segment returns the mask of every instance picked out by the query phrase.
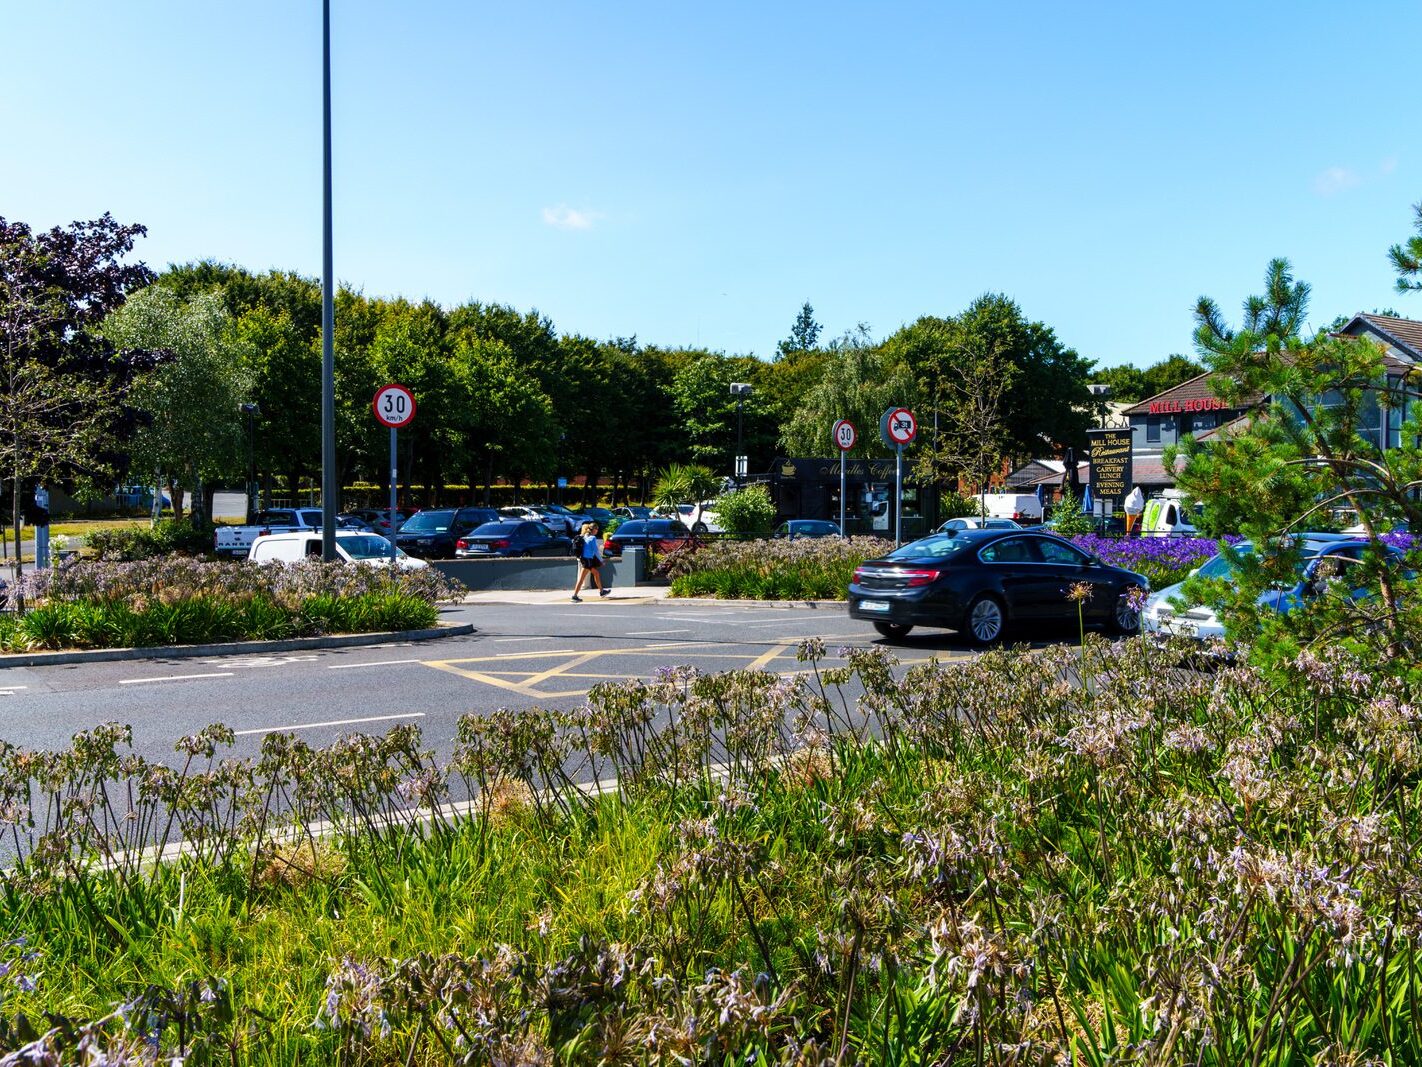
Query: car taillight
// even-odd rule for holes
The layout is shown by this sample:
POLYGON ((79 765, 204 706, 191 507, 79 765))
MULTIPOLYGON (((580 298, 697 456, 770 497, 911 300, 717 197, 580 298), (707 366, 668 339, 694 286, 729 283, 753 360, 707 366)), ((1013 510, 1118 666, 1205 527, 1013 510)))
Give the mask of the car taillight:
POLYGON ((867 572, 861 567, 855 569, 852 581, 856 584, 861 583, 867 572))
POLYGON ((905 579, 907 587, 915 587, 929 585, 939 577, 940 572, 936 570, 903 570, 896 572, 897 576, 905 579))
POLYGON ((461 538, 456 541, 456 549, 468 549, 468 542, 461 538))
POLYGON ((509 539, 502 539, 492 542, 491 547, 498 549, 508 548, 510 544, 509 539))
POLYGON ((1022 517, 1020 512, 1014 511, 1012 515, 1013 521, 1018 520, 1022 517))
POLYGON ((259 536, 267 536, 271 534, 271 530, 266 528, 259 530, 259 536))

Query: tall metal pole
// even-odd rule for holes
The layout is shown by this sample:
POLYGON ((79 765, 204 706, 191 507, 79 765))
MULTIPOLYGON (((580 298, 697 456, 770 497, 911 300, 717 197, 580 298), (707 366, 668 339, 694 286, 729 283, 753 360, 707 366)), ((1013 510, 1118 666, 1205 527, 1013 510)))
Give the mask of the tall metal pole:
POLYGON ((895 504, 895 538, 896 548, 902 544, 901 531, 903 460, 903 448, 901 444, 896 450, 896 481, 895 504))
POLYGON ((322 373, 322 557, 327 562, 336 560, 336 519, 339 492, 335 439, 334 360, 333 348, 334 310, 332 235, 330 40, 330 0, 323 0, 323 238, 322 373))
POLYGON ((840 531, 842 536, 847 536, 845 524, 846 520, 846 478, 847 452, 841 448, 840 481, 840 531))
POLYGON ((741 459, 742 449, 742 428, 743 394, 738 394, 737 411, 737 441, 736 454, 734 461, 735 482, 738 489, 742 487, 741 459))
POLYGON ((390 475, 389 498, 389 518, 390 538, 393 545, 395 541, 396 529, 397 494, 398 479, 397 474, 397 429, 391 426, 390 433, 390 475))

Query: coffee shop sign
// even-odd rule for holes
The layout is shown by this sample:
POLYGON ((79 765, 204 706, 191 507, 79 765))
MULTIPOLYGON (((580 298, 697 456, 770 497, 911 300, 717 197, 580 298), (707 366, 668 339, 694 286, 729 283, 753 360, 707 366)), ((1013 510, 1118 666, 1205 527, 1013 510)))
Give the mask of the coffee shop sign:
POLYGON ((1213 397, 1204 397, 1181 400, 1168 400, 1154 401, 1149 404, 1148 412, 1150 415, 1223 410, 1228 406, 1220 399, 1213 397))

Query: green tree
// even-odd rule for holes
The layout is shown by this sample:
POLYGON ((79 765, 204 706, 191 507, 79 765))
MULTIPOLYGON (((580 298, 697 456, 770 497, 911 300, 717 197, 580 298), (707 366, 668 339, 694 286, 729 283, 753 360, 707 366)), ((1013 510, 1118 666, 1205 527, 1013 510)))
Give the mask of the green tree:
POLYGON ((232 319, 217 293, 201 294, 186 300, 161 286, 152 286, 135 294, 103 323, 103 334, 119 346, 164 351, 169 358, 141 382, 137 397, 149 421, 134 437, 134 461, 154 474, 161 485, 164 473, 173 477, 175 515, 182 516, 181 486, 191 490, 194 519, 200 523, 209 519, 205 489, 210 493, 221 479, 237 476, 245 450, 240 405, 249 397, 248 356, 232 319))
POLYGON ((1407 239, 1404 243, 1394 244, 1388 251, 1389 258, 1397 274, 1396 287, 1399 292, 1408 292, 1422 290, 1422 201, 1413 206, 1415 234, 1407 239))
POLYGON ((1167 358, 1143 369, 1127 364, 1099 369, 1091 375, 1092 384, 1105 384, 1111 388, 1110 400, 1120 402, 1136 402, 1169 390, 1205 372, 1204 365, 1179 354, 1173 354, 1167 358))
POLYGON ((707 467, 697 464, 672 464, 660 472, 653 492, 654 503, 660 507, 674 507, 680 504, 700 502, 716 494, 723 481, 707 467))
POLYGON ((788 454, 802 456, 828 456, 834 447, 830 437, 833 423, 842 418, 852 421, 860 434, 854 454, 880 456, 888 452, 879 440, 878 423, 885 409, 902 404, 914 408, 920 393, 908 365, 872 342, 864 328, 833 343, 821 379, 809 389, 782 432, 781 440, 788 454))
POLYGON ((823 327, 814 320, 814 309, 807 300, 803 305, 791 329, 789 337, 777 343, 778 358, 783 358, 793 353, 812 351, 816 346, 823 327))
POLYGON ((1245 324, 1236 331, 1223 325, 1212 301, 1202 298, 1197 310, 1196 342, 1212 373, 1215 391, 1230 404, 1261 394, 1268 399, 1243 426, 1206 447, 1188 438, 1167 454, 1167 462, 1184 459, 1177 481, 1188 496, 1205 504, 1205 516, 1215 530, 1230 526, 1269 551, 1233 554, 1239 583, 1186 590, 1223 608, 1230 634, 1245 640, 1264 633, 1257 646, 1264 654, 1296 651, 1313 615, 1304 610, 1281 617, 1260 608, 1260 598, 1281 584, 1291 585, 1300 562, 1296 546, 1280 535, 1328 521, 1330 509, 1345 507, 1360 517, 1372 547, 1350 577, 1350 585, 1377 590, 1380 612, 1363 602, 1340 606, 1347 619, 1330 619, 1330 638, 1384 643, 1389 657, 1401 656, 1418 621, 1403 610, 1402 587, 1377 546, 1381 532, 1392 520, 1422 521, 1422 509, 1413 496, 1422 482, 1422 454, 1416 443, 1422 428, 1415 420, 1403 429, 1398 448, 1387 448, 1375 431, 1387 409, 1398 409, 1415 394, 1415 388, 1388 379, 1382 349, 1369 340, 1321 333, 1306 339, 1298 335, 1307 308, 1308 286, 1293 280, 1286 260, 1273 260, 1267 268, 1265 295, 1245 301, 1245 324))
POLYGON ((958 354, 956 373, 938 383, 939 395, 943 402, 941 433, 931 435, 917 454, 915 469, 920 478, 941 482, 946 472, 962 473, 978 496, 981 516, 986 517, 985 494, 992 476, 1000 472, 1008 433, 1005 421, 1005 402, 1018 371, 995 352, 969 352, 958 354))
POLYGON ((124 421, 123 400, 135 371, 152 365, 150 358, 117 353, 96 327, 133 292, 152 281, 152 273, 142 264, 122 263, 145 228, 120 225, 108 216, 36 234, 26 224, 0 219, 0 413, 0 463, 11 486, 17 572, 20 576, 20 514, 23 495, 35 481, 61 477, 97 484, 110 477, 124 458, 115 453, 114 434, 124 421))

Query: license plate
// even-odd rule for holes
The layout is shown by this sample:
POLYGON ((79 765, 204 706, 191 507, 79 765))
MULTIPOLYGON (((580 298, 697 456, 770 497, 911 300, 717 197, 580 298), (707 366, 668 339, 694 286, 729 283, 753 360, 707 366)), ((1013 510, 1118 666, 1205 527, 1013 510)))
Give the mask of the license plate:
POLYGON ((861 600, 858 605, 859 609, 862 611, 874 613, 889 613, 891 606, 888 602, 881 601, 861 600))
POLYGON ((468 546, 470 551, 479 552, 486 552, 490 551, 490 547, 488 545, 480 544, 473 544, 468 546))

